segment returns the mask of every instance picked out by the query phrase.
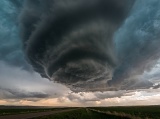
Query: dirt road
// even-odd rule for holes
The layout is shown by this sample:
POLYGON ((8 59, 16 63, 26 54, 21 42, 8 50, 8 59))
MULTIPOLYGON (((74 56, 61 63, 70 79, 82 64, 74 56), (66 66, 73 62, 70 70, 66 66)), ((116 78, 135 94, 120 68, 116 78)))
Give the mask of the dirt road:
POLYGON ((55 111, 57 110, 54 111, 42 112, 35 113, 21 114, 14 115, 0 116, 0 119, 31 119, 31 118, 44 116, 54 114, 64 112, 66 112, 79 109, 80 108, 75 108, 77 109, 71 109, 59 110, 55 111))

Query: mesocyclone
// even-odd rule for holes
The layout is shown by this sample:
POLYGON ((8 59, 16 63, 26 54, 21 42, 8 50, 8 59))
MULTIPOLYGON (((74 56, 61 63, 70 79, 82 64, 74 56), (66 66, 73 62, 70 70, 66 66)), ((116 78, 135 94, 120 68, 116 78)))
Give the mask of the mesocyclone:
POLYGON ((29 63, 33 66, 34 70, 41 74, 42 77, 45 77, 55 81, 66 85, 75 91, 81 90, 88 91, 94 91, 101 90, 106 88, 108 84, 107 83, 112 77, 113 70, 116 66, 116 60, 113 42, 113 36, 115 32, 120 26, 123 23, 134 3, 134 0, 75 0, 26 0, 24 4, 22 12, 20 16, 20 25, 23 42, 24 50, 28 59, 29 63))

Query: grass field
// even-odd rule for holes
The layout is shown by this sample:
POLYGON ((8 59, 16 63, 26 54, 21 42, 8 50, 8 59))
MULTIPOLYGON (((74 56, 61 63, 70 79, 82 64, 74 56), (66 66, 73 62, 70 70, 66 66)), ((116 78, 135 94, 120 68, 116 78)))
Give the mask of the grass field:
POLYGON ((49 111, 61 110, 64 109, 62 110, 68 109, 70 108, 41 108, 43 107, 40 108, 36 107, 38 108, 34 107, 36 108, 31 107, 33 108, 27 107, 28 108, 24 107, 25 108, 21 107, 23 108, 17 107, 11 107, 9 108, 10 107, 3 109, 5 108, 2 108, 0 110, 0 116, 9 115, 21 114, 30 113, 46 112, 49 111))
POLYGON ((156 119, 160 119, 160 106, 133 106, 129 107, 93 107, 90 109, 100 110, 98 111, 113 113, 117 114, 115 113, 124 114, 129 114, 135 116, 142 117, 140 118, 144 119, 148 117, 149 118, 156 119))
POLYGON ((119 116, 111 115, 109 115, 105 114, 92 111, 86 108, 80 108, 80 109, 68 112, 60 113, 52 115, 40 117, 34 118, 32 119, 118 119, 119 116))
POLYGON ((68 109, 70 110, 66 112, 58 111, 59 112, 51 115, 39 117, 33 118, 34 119, 160 119, 160 106, 133 106, 131 107, 97 107, 79 108, 38 108, 28 109, 30 108, 24 109, 0 109, 0 116, 15 114, 30 113, 34 112, 39 113, 46 111, 46 112, 49 111, 64 110, 68 110, 68 109))
POLYGON ((81 108, 81 109, 68 112, 56 114, 54 115, 46 116, 39 118, 33 118, 36 119, 160 119, 160 106, 134 106, 132 107, 97 107, 81 108))

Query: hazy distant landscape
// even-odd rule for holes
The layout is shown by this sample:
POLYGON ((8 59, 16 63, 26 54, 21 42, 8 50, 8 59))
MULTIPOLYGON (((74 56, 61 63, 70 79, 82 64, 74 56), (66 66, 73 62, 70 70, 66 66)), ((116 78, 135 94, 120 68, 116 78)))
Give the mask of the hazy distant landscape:
POLYGON ((138 106, 118 107, 56 107, 42 107, 16 106, 0 106, 0 119, 10 119, 8 118, 14 119, 18 118, 19 119, 28 119, 28 117, 30 117, 29 119, 159 119, 160 117, 160 106, 138 106))

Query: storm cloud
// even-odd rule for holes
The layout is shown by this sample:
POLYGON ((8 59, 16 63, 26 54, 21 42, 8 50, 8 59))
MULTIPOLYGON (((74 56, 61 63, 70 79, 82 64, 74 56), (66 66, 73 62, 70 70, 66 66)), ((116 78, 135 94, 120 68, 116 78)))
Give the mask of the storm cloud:
POLYGON ((26 0, 24 4, 22 12, 20 16, 20 23, 21 32, 23 43, 24 51, 30 64, 33 66, 34 70, 40 73, 42 77, 49 78, 49 79, 66 85, 75 91, 80 90, 89 91, 106 90, 108 86, 107 82, 112 79, 112 75, 115 68, 117 64, 117 59, 115 53, 115 49, 113 43, 113 36, 115 32, 120 26, 124 21, 128 15, 134 3, 134 0, 92 0, 87 1, 83 0, 76 0, 78 1, 70 0, 44 0, 26 0))
POLYGON ((27 71, 21 67, 17 67, 10 65, 5 62, 0 61, 0 99, 34 99, 32 100, 40 99, 45 98, 43 99, 50 98, 55 98, 60 97, 65 94, 69 92, 69 88, 68 90, 65 86, 59 85, 55 83, 49 83, 51 82, 47 79, 41 78, 41 76, 37 73, 35 73, 27 71), (9 74, 6 73, 9 72, 9 74))
POLYGON ((112 81, 110 81, 111 86, 112 85, 118 85, 125 89, 127 89, 148 88, 152 86, 154 82, 152 79, 154 78, 158 78, 157 74, 159 74, 159 60, 160 56, 159 52, 160 36, 159 37, 160 29, 160 11, 159 7, 160 5, 160 1, 156 0, 151 1, 137 0, 132 11, 130 16, 129 16, 124 24, 116 33, 114 37, 115 46, 117 55, 119 60, 119 64, 116 68, 113 75, 112 81), (145 76, 150 76, 148 77, 145 76))
MULTIPOLYGON (((53 89, 57 95, 65 90, 56 83, 57 82, 65 85, 75 92, 91 91, 117 91, 117 94, 122 93, 118 97, 124 96, 121 90, 149 89, 150 90, 159 89, 160 83, 159 76, 160 72, 160 60, 159 47, 160 41, 159 37, 160 27, 160 0, 139 0, 135 1, 129 0, 122 0, 125 2, 121 2, 117 0, 90 0, 87 2, 83 0, 33 0, 19 0, 0 0, 0 43, 0 87, 7 90, 5 91, 0 91, 8 93, 7 89, 13 89, 14 92, 17 92, 17 86, 24 91, 24 95, 34 92, 51 95, 53 89), (49 88, 49 92, 39 91, 38 89, 42 90, 49 88), (43 78, 42 78, 36 73, 34 71, 38 72, 43 78), (55 82, 49 82, 46 78, 47 78, 55 82), (27 81, 27 85, 23 83, 27 81), (28 90, 29 87, 32 90, 28 90)), ((103 94, 112 97, 115 93, 111 94, 107 93, 103 94)))

